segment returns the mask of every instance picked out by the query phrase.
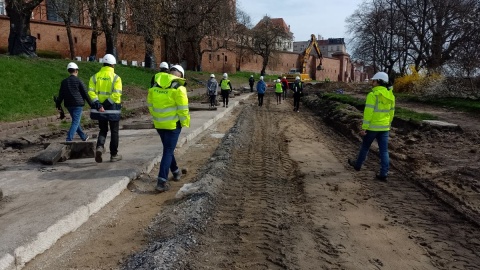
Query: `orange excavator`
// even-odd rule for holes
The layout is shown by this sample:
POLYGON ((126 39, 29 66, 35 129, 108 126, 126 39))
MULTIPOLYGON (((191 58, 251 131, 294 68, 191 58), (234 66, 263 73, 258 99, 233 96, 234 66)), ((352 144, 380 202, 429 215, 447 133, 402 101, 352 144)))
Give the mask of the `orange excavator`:
POLYGON ((299 55, 298 61, 302 67, 301 70, 292 70, 287 74, 281 75, 285 77, 289 82, 289 84, 294 82, 297 75, 303 83, 304 82, 312 80, 310 76, 307 72, 307 63, 310 57, 311 52, 314 48, 320 60, 320 64, 316 68, 318 71, 323 69, 322 65, 322 61, 323 57, 316 39, 314 34, 312 34, 309 44, 305 50, 299 55))

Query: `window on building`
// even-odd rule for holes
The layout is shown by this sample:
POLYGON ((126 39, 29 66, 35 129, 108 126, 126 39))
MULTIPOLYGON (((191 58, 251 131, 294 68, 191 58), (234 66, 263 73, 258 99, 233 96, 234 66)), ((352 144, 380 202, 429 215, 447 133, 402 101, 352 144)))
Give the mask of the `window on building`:
POLYGON ((59 43, 60 40, 60 36, 58 35, 57 34, 56 38, 59 43))
POLYGON ((51 3, 47 1, 46 4, 47 16, 47 20, 52 21, 61 22, 63 21, 61 17, 57 14, 55 6, 51 3))
POLYGON ((74 43, 77 43, 77 37, 74 37, 74 43))
POLYGON ((6 15, 5 6, 5 2, 4 0, 0 0, 0 15, 6 15))
POLYGON ((224 56, 224 61, 227 62, 227 55, 224 56))
POLYGON ((217 55, 217 61, 220 61, 220 55, 217 55))
POLYGON ((41 38, 41 37, 40 33, 37 33, 37 40, 40 40, 41 38))
POLYGON ((212 59, 212 54, 209 54, 209 61, 213 60, 212 59))

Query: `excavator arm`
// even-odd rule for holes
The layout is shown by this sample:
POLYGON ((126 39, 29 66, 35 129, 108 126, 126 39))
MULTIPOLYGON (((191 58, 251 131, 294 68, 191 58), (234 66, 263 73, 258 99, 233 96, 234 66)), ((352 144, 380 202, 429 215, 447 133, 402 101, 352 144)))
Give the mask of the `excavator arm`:
POLYGON ((311 50, 314 48, 320 60, 320 65, 316 68, 319 70, 323 69, 322 68, 322 59, 323 57, 318 44, 317 42, 314 34, 312 34, 311 37, 309 44, 305 50, 302 55, 303 60, 302 67, 302 74, 305 74, 306 72, 306 67, 310 54, 311 50))

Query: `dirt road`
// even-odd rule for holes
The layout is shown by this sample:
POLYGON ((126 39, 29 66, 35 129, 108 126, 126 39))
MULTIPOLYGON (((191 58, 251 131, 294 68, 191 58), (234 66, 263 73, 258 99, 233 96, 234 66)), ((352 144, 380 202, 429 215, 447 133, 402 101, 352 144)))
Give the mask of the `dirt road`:
MULTIPOLYGON (((375 181, 374 175, 379 163, 376 156, 371 154, 364 170, 355 172, 346 166, 346 158, 356 155, 358 144, 339 134, 314 114, 302 108, 300 113, 294 113, 290 99, 277 106, 273 96, 267 95, 264 107, 257 107, 253 97, 234 111, 232 116, 207 131, 187 149, 179 150, 180 165, 189 168, 189 173, 167 193, 159 195, 152 192, 153 184, 147 176, 133 182, 128 190, 77 231, 61 239, 57 245, 27 265, 26 269, 229 269, 480 269, 480 233, 476 224, 469 221, 461 214, 407 177, 404 173, 409 168, 401 162, 396 163, 387 183, 375 181), (199 190, 183 199, 175 199, 174 195, 182 185, 190 182, 199 190)), ((158 168, 154 168, 151 175, 155 175, 158 168)))

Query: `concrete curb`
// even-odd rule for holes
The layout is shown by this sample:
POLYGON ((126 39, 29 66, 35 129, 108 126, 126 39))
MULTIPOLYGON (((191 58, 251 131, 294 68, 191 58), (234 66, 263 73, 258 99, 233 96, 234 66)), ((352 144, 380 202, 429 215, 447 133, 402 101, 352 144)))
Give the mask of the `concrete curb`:
MULTIPOLYGON (((36 256, 42 253, 55 244, 58 239, 67 234, 76 230, 87 221, 90 216, 96 213, 126 189, 128 184, 142 173, 149 173, 157 163, 161 162, 162 154, 160 154, 151 161, 146 162, 140 171, 133 170, 129 175, 123 177, 113 185, 98 194, 94 200, 86 205, 83 205, 68 215, 60 219, 44 231, 37 234, 38 235, 27 244, 18 247, 14 250, 14 254, 4 254, 0 259, 0 270, 15 270, 23 268, 26 264, 36 256)), ((251 94, 247 94, 234 102, 231 102, 231 106, 208 121, 178 142, 177 147, 181 147, 193 139, 224 116, 240 103, 240 101, 248 98, 251 94)))

